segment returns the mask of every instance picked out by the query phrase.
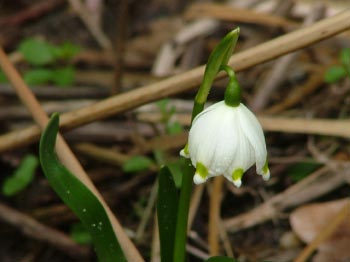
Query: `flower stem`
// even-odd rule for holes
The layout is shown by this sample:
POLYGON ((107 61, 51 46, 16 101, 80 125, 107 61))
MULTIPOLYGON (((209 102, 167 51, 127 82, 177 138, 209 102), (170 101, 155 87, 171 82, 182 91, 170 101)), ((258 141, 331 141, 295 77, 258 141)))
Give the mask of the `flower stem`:
POLYGON ((194 107, 192 113, 192 121, 203 109, 208 95, 217 74, 220 70, 221 66, 225 66, 232 54, 234 48, 237 42, 240 30, 237 28, 228 33, 219 43, 210 55, 205 70, 202 83, 199 89, 195 98, 194 107))
MULTIPOLYGON (((226 66, 238 39, 239 33, 239 27, 230 32, 223 38, 215 49, 214 49, 209 58, 205 70, 202 83, 195 98, 192 114, 192 121, 203 110, 210 90, 217 74, 221 70, 221 66, 226 66)), ((187 236, 187 230, 188 216, 191 196, 194 171, 190 160, 186 160, 183 172, 182 182, 179 201, 175 237, 173 262, 185 262, 185 252, 187 236)))
POLYGON ((224 71, 228 74, 229 78, 229 82, 226 88, 224 98, 225 96, 225 104, 232 107, 238 107, 241 101, 241 88, 236 77, 235 73, 232 68, 226 65, 221 65, 220 70, 224 71))
POLYGON ((174 257, 173 262, 185 262, 185 252, 187 236, 187 229, 188 217, 192 188, 192 184, 194 174, 192 166, 190 160, 186 159, 184 168, 183 173, 182 181, 181 190, 178 209, 176 229, 175 237, 174 250, 174 257))

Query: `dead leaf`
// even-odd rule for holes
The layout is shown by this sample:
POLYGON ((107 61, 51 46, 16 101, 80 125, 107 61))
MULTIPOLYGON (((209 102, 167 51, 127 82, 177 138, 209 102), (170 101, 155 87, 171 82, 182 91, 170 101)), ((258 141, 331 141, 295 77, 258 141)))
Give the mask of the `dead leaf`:
MULTIPOLYGON (((345 205, 350 205, 350 198, 316 204, 307 205, 297 209, 290 215, 290 222, 293 230, 300 239, 309 244, 332 220, 345 205)), ((321 244, 318 248, 318 252, 314 257, 312 261, 315 262, 339 262, 350 262, 350 217, 347 217, 337 228, 330 237, 321 244)))

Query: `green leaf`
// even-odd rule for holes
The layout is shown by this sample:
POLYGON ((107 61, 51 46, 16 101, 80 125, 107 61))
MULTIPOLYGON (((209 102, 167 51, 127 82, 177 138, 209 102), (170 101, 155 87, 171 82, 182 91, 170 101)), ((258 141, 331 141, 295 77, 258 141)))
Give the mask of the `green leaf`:
POLYGON ((39 163, 37 157, 33 155, 27 155, 21 162, 19 166, 11 177, 7 178, 4 182, 2 189, 3 194, 7 196, 12 196, 16 194, 22 190, 29 185, 32 181, 34 177, 35 171, 39 163))
POLYGON ((193 183, 194 170, 190 160, 188 159, 184 159, 184 165, 182 165, 182 180, 180 193, 179 200, 177 216, 176 221, 176 227, 174 249, 174 262, 181 262, 185 261, 186 246, 187 238, 188 217, 189 213, 190 202, 193 183))
POLYGON ((166 129, 167 133, 171 135, 172 134, 178 134, 182 132, 183 131, 183 127, 182 126, 178 121, 173 121, 175 122, 168 122, 167 126, 166 124, 166 129))
POLYGON ((124 172, 136 172, 149 169, 154 163, 153 162, 150 158, 143 156, 135 156, 131 158, 126 162, 124 163, 123 168, 122 166, 124 172))
POLYGON ((300 162, 288 168, 287 173, 287 175, 291 177, 294 182, 297 182, 303 179, 313 172, 314 171, 321 166, 319 163, 305 162, 300 162))
POLYGON ((74 224, 71 228, 70 235, 75 242, 84 245, 93 243, 92 242, 92 238, 90 234, 83 224, 79 223, 80 224, 74 224))
POLYGON ((178 193, 174 183, 173 178, 168 167, 164 166, 160 169, 159 177, 158 198, 157 207, 157 211, 159 231, 161 256, 161 262, 173 262, 173 256, 175 236, 175 228, 177 216, 178 200, 178 193))
POLYGON ((340 57, 341 62, 345 68, 349 77, 350 77, 350 48, 345 48, 341 50, 340 57))
POLYGON ((61 68, 53 70, 52 78, 51 78, 53 82, 57 85, 61 87, 66 87, 72 85, 74 81, 75 77, 75 71, 73 67, 71 66, 61 68))
POLYGON ((73 58, 75 55, 79 53, 81 49, 80 47, 69 42, 66 42, 62 44, 53 48, 53 52, 54 56, 58 59, 68 60, 73 58))
POLYGON ((53 46, 50 44, 46 42, 40 40, 29 38, 20 43, 19 50, 23 55, 27 61, 33 65, 39 66, 42 65, 46 65, 54 62, 55 60, 55 56, 53 50, 53 46))
POLYGON ((162 100, 158 100, 156 103, 156 104, 161 112, 163 116, 164 115, 168 114, 168 109, 169 99, 160 99, 162 100))
POLYGON ((158 166, 162 166, 165 165, 167 161, 166 162, 166 157, 165 153, 162 150, 156 149, 153 152, 153 154, 155 161, 158 166))
POLYGON ((178 161, 172 163, 168 163, 167 166, 169 169, 173 177, 174 182, 177 188, 180 188, 182 183, 182 178, 183 174, 182 171, 182 167, 185 163, 184 158, 179 158, 178 161))
POLYGON ((79 218, 89 232, 93 240, 94 245, 99 261, 104 262, 126 261, 125 257, 116 236, 106 211, 96 196, 75 176, 59 162, 54 151, 56 138, 59 126, 59 116, 56 112, 51 118, 41 137, 39 149, 40 160, 42 168, 50 184, 59 196, 72 210, 79 218))
POLYGON ((6 75, 5 74, 5 73, 0 70, 0 83, 8 83, 9 82, 6 75))
POLYGON ((205 261, 207 262, 239 262, 239 261, 233 258, 221 256, 213 256, 215 257, 210 257, 210 258, 205 261))
POLYGON ((325 82, 330 84, 338 82, 340 80, 345 77, 347 73, 345 68, 341 66, 331 66, 326 72, 324 76, 324 80, 325 82))
POLYGON ((53 71, 49 69, 37 68, 39 69, 32 69, 28 71, 24 74, 24 81, 29 85, 40 85, 48 83, 52 79, 53 75, 53 71))

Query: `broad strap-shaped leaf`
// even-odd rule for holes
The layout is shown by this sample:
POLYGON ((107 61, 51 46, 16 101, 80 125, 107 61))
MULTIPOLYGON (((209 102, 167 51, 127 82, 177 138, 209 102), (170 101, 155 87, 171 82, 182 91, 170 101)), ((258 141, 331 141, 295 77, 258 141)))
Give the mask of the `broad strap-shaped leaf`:
POLYGON ((174 243, 177 214, 178 204, 178 193, 171 173, 168 167, 164 166, 160 169, 159 177, 158 200, 157 205, 157 209, 159 232, 160 239, 161 259, 162 262, 172 262, 173 260, 174 243))
POLYGON ((99 262, 114 262, 127 261, 123 253, 106 212, 103 206, 95 195, 77 178, 59 162, 54 150, 56 138, 59 126, 59 115, 56 113, 52 115, 49 123, 41 137, 39 151, 41 166, 50 184, 59 196, 72 210, 79 218, 92 236, 93 242, 98 258, 99 262))

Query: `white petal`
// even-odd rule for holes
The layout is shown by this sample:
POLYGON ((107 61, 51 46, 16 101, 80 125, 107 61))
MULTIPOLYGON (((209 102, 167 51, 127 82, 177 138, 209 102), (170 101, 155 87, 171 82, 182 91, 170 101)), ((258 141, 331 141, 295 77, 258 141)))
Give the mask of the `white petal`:
POLYGON ((191 158, 190 157, 189 155, 185 153, 185 149, 182 149, 180 152, 180 156, 187 158, 191 158))
POLYGON ((256 166, 257 173, 261 174, 262 170, 265 165, 267 157, 267 153, 264 135, 260 124, 254 114, 247 108, 242 104, 238 108, 242 111, 239 115, 240 124, 242 128, 247 139, 249 140, 250 144, 254 150, 256 166))
POLYGON ((214 154, 212 158, 212 164, 210 168, 210 172, 217 174, 223 174, 227 169, 234 158, 235 158, 237 150, 237 146, 239 142, 239 137, 237 133, 236 122, 237 124, 237 111, 233 108, 227 108, 229 109, 220 113, 223 115, 220 115, 221 122, 216 131, 216 142, 214 154))
POLYGON ((193 180, 196 185, 201 184, 207 181, 207 179, 203 178, 200 174, 196 173, 195 174, 193 178, 193 180))
POLYGON ((255 162, 255 157, 254 150, 249 141, 244 134, 245 130, 243 130, 238 124, 236 128, 236 133, 238 142, 236 146, 236 150, 235 155, 230 164, 228 169, 225 172, 227 176, 231 176, 233 171, 239 169, 243 169, 244 172, 252 166, 255 162))
POLYGON ((270 176, 270 172, 268 168, 267 172, 262 174, 262 176, 265 181, 269 180, 270 176))
POLYGON ((194 125, 198 118, 199 118, 205 114, 219 107, 222 107, 224 103, 224 101, 219 101, 221 102, 218 102, 210 106, 205 109, 200 113, 196 116, 192 123, 192 127, 194 125))
POLYGON ((238 189, 242 184, 242 183, 241 179, 237 180, 234 180, 233 183, 238 189))
POLYGON ((190 131, 189 138, 189 150, 191 158, 193 164, 197 162, 205 163, 208 168, 210 176, 213 176, 221 174, 227 169, 232 159, 237 141, 235 134, 231 133, 234 131, 234 122, 232 121, 233 117, 236 113, 236 109, 226 106, 224 103, 220 102, 212 106, 214 109, 210 107, 196 118, 190 131))

